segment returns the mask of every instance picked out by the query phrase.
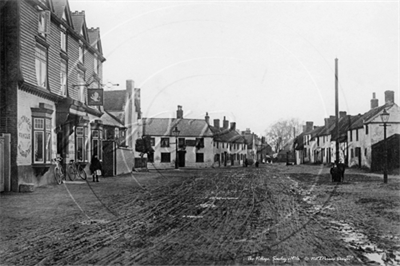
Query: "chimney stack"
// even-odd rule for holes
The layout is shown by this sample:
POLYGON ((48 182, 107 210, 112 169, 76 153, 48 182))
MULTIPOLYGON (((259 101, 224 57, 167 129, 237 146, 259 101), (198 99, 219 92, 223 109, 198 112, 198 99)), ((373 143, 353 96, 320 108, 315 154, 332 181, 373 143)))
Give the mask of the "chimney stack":
POLYGON ((347 113, 346 111, 340 111, 339 114, 340 119, 341 118, 346 117, 347 113))
POLYGON ((389 103, 393 104, 394 102, 394 91, 388 91, 390 90, 386 91, 385 92, 385 104, 389 104, 389 103))
POLYGON ((325 127, 328 127, 329 125, 329 118, 324 118, 324 123, 325 127))
POLYGON ((308 132, 312 130, 313 130, 313 122, 311 121, 307 121, 306 124, 306 132, 308 132))
POLYGON ((215 126, 218 130, 220 127, 220 120, 218 119, 214 119, 214 128, 215 126))
POLYGON ((177 119, 182 119, 183 117, 183 113, 182 106, 178 105, 177 115, 177 119))
POLYGON ((134 81, 132 80, 126 80, 126 86, 128 100, 129 99, 133 97, 134 81))
POLYGON ((236 123, 235 122, 231 122, 230 125, 231 125, 230 128, 232 130, 236 130, 236 123))
POLYGON ((206 112, 205 120, 208 125, 209 123, 209 118, 210 118, 208 114, 208 112, 206 112))
POLYGON ((226 129, 230 128, 229 127, 229 121, 225 119, 227 118, 224 116, 223 124, 223 128, 226 129))
POLYGON ((371 109, 375 108, 379 106, 378 99, 376 99, 376 95, 374 91, 373 93, 373 98, 371 100, 371 109))

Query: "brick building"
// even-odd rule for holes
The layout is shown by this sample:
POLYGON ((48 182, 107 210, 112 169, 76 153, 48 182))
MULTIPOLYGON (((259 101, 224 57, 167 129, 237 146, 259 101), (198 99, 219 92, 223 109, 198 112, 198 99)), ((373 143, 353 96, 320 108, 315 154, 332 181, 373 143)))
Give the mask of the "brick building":
POLYGON ((11 133, 11 190, 18 191, 20 184, 28 183, 37 186, 53 182, 52 161, 58 154, 63 158, 64 165, 72 159, 84 163, 90 161, 91 154, 98 154, 101 159, 102 125, 100 118, 102 114, 100 106, 88 106, 87 88, 101 88, 102 78, 102 65, 105 60, 102 51, 99 29, 87 28, 84 11, 71 13, 68 0, 24 0, 12 1, 0 1, 0 65, 1 69, 0 84, 0 133, 11 133))

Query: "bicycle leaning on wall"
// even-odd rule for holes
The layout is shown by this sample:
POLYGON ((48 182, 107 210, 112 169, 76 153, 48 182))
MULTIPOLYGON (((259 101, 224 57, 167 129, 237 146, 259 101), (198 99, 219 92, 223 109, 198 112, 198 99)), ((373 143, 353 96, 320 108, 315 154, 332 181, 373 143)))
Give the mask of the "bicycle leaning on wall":
POLYGON ((70 161, 67 167, 67 174, 70 180, 73 181, 79 176, 82 180, 86 180, 87 179, 87 175, 84 169, 85 166, 74 161, 75 160, 70 160, 70 161))
POLYGON ((63 183, 64 178, 64 174, 63 172, 61 163, 62 159, 61 157, 58 157, 54 159, 55 166, 53 170, 55 180, 57 184, 59 184, 63 183))

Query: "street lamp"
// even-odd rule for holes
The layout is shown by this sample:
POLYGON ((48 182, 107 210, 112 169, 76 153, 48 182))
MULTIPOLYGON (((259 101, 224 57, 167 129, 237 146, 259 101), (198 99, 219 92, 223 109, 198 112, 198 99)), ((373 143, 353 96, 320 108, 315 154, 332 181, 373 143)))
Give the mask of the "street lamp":
POLYGON ((180 133, 180 132, 176 126, 172 132, 173 133, 175 137, 176 151, 175 165, 175 169, 178 169, 178 143, 177 139, 180 133))
POLYGON ((383 123, 384 131, 384 150, 385 148, 384 155, 385 160, 384 165, 384 183, 386 183, 388 182, 387 169, 388 164, 387 159, 387 148, 386 131, 387 123, 389 119, 390 114, 388 113, 387 112, 385 108, 380 116, 383 123))

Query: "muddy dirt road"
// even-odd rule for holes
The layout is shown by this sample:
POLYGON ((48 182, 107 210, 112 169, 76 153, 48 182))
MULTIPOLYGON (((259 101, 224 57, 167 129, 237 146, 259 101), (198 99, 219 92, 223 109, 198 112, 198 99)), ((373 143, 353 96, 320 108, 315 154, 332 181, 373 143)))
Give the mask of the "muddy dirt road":
POLYGON ((400 227, 399 196, 400 185, 399 178, 391 178, 385 186, 381 181, 381 177, 366 175, 362 173, 349 173, 344 184, 338 185, 332 184, 327 169, 315 166, 288 166, 277 164, 270 164, 255 168, 245 168, 194 170, 175 170, 135 174, 101 179, 99 183, 71 182, 58 186, 39 188, 33 193, 27 194, 6 193, 1 195, 0 240, 0 263, 12 265, 136 265, 202 265, 206 264, 223 265, 229 264, 244 265, 260 264, 327 265, 362 265, 366 263, 397 265, 400 261, 399 231, 400 227))

